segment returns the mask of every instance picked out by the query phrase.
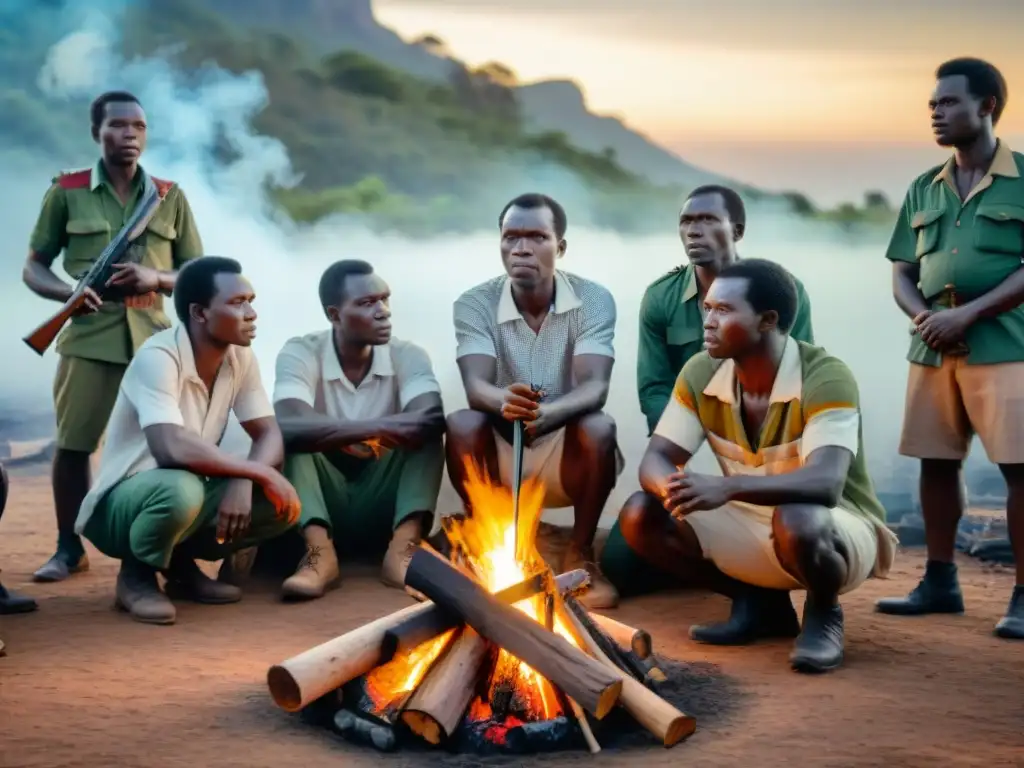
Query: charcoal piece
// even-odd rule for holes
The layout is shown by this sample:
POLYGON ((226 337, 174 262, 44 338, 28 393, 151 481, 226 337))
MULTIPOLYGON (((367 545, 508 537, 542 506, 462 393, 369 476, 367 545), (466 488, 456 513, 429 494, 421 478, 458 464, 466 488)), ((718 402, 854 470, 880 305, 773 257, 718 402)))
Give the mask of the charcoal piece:
POLYGON ((336 730, 347 739, 356 743, 372 746, 381 752, 390 752, 396 748, 397 742, 394 730, 389 726, 368 720, 346 709, 341 709, 335 714, 334 723, 336 730))
POLYGON ((575 733, 571 723, 567 717, 562 716, 546 721, 525 723, 509 729, 506 735, 506 744, 508 751, 517 754, 527 754, 548 752, 568 748, 574 740, 575 733))

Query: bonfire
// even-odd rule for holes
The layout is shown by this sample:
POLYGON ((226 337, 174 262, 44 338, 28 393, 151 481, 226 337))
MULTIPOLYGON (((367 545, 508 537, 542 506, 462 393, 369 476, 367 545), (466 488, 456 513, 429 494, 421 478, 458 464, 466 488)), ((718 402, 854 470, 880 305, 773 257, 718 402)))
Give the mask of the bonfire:
POLYGON ((518 752, 541 751, 572 743, 583 743, 592 753, 600 750, 587 716, 600 721, 618 704, 668 748, 694 732, 695 721, 654 692, 656 682, 664 679, 655 663, 649 634, 585 610, 575 598, 589 583, 585 570, 554 575, 535 546, 544 493, 538 480, 524 479, 516 504, 508 490, 490 481, 472 463, 467 466, 470 515, 446 517, 442 522, 451 550, 446 558, 425 544, 412 556, 405 585, 429 599, 367 624, 274 666, 268 671, 268 686, 277 705, 292 713, 328 703, 337 731, 387 752, 407 737, 430 744, 477 751, 486 746, 518 752))

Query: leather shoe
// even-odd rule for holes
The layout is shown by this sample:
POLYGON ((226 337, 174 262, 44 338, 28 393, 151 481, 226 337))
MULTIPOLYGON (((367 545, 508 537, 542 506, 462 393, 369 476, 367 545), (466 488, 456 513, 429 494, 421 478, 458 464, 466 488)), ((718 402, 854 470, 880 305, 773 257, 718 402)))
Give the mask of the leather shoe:
POLYGON ((690 637, 697 642, 715 645, 745 645, 761 639, 796 637, 800 631, 799 621, 787 591, 749 587, 739 592, 733 600, 729 620, 718 624, 691 626, 690 637))
POLYGON ((0 614, 6 615, 31 612, 37 610, 38 604, 33 598, 7 590, 0 582, 0 614))
POLYGON ((945 583, 938 583, 926 575, 906 597, 898 598, 884 598, 876 602, 876 611, 886 614, 907 616, 933 614, 959 614, 964 612, 964 604, 961 590, 956 580, 945 583))
POLYGON ((1024 586, 1018 585, 1014 589, 1006 615, 999 621, 995 628, 996 636, 1006 639, 1024 640, 1024 586))

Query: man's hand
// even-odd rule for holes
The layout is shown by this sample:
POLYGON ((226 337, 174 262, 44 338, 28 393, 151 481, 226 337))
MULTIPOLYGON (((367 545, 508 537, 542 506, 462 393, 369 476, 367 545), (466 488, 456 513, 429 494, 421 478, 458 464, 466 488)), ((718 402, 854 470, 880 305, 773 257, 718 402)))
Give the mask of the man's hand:
POLYGON ((252 493, 252 482, 244 479, 237 479, 229 482, 225 492, 218 507, 216 536, 219 543, 231 542, 242 537, 248 531, 251 521, 252 493))
POLYGON ((505 420, 512 421, 521 420, 529 423, 538 417, 540 401, 544 392, 535 390, 529 384, 514 383, 508 387, 505 391, 500 413, 505 420))
POLYGON ((103 302, 99 295, 91 287, 85 286, 81 292, 83 300, 79 307, 75 310, 74 315, 78 316, 92 314, 98 311, 103 302))
POLYGON ((137 295, 142 295, 159 291, 161 287, 159 271, 136 263, 119 263, 112 265, 114 272, 107 282, 106 286, 116 286, 137 295))
POLYGON ((267 467, 264 476, 259 481, 264 494, 274 507, 279 519, 286 520, 290 525, 298 521, 301 510, 301 504, 296 490, 282 474, 272 467, 267 467))
POLYGON ((730 499, 727 478, 700 474, 680 470, 670 476, 666 489, 667 495, 663 502, 665 507, 673 517, 680 520, 688 514, 693 512, 716 509, 725 505, 730 499))
POLYGON ((387 448, 415 449, 422 446, 425 442, 444 428, 444 413, 439 409, 429 411, 401 413, 382 418, 379 439, 380 444, 387 448))
POLYGON ((915 318, 916 331, 927 345, 934 349, 942 349, 963 340, 967 329, 976 321, 970 310, 962 306, 931 313, 920 322, 915 318))
POLYGON ((553 424, 544 406, 538 405, 531 420, 524 422, 524 433, 525 440, 528 445, 547 434, 553 430, 553 424))

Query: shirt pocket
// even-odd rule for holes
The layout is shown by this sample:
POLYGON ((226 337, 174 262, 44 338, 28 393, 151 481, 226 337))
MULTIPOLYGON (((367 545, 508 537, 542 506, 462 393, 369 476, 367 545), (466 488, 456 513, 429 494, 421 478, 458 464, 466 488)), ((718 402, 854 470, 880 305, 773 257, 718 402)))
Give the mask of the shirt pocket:
POLYGON ((991 203, 987 205, 979 205, 974 222, 974 241, 977 248, 983 251, 1017 255, 1024 254, 1024 207, 1008 204, 991 203))
POLYGON ((177 237, 177 231, 173 222, 158 218, 154 218, 148 223, 144 236, 143 246, 145 250, 141 260, 142 264, 152 267, 161 271, 169 271, 174 268, 173 259, 173 245, 177 237))
POLYGON ((76 279, 80 278, 100 255, 111 239, 111 226, 104 218, 78 218, 69 220, 66 225, 67 242, 64 266, 69 275, 76 279))
POLYGON ((669 327, 666 331, 666 341, 673 360, 679 360, 680 368, 689 357, 702 349, 703 343, 703 324, 696 327, 692 326, 669 327))
POLYGON ((917 212, 912 219, 911 227, 916 237, 915 257, 919 259, 933 252, 939 247, 941 220, 945 212, 945 209, 929 209, 917 212))

